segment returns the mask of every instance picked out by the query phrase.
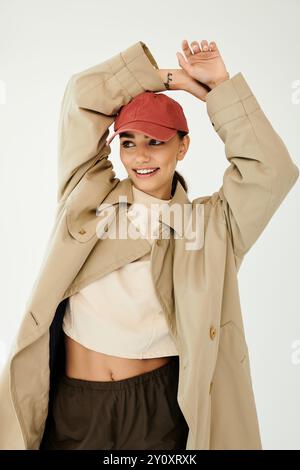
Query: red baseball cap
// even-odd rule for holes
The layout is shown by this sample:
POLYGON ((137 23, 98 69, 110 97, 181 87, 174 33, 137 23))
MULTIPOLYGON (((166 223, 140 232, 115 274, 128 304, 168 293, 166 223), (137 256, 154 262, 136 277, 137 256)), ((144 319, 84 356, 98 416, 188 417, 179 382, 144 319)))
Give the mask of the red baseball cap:
POLYGON ((114 122, 114 133, 108 139, 106 143, 109 144, 115 136, 125 131, 131 131, 142 132, 151 137, 161 141, 168 141, 176 134, 178 130, 189 132, 187 122, 182 107, 177 101, 162 93, 157 93, 150 91, 146 91, 136 96, 127 104, 121 107, 114 122))

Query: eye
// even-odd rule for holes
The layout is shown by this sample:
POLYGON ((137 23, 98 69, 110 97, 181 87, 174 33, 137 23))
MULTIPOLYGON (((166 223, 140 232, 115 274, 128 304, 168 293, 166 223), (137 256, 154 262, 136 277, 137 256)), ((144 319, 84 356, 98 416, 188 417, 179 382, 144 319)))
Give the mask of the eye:
POLYGON ((132 142, 128 141, 123 141, 121 145, 126 148, 127 147, 129 146, 127 145, 125 145, 129 143, 129 144, 132 142))
MULTIPOLYGON (((155 139, 151 139, 149 142, 149 143, 153 143, 154 141, 155 145, 155 146, 165 143, 163 142, 155 139)), ((131 141, 128 140, 124 141, 123 141, 121 145, 126 148, 128 148, 128 146, 127 144, 133 143, 131 141)))

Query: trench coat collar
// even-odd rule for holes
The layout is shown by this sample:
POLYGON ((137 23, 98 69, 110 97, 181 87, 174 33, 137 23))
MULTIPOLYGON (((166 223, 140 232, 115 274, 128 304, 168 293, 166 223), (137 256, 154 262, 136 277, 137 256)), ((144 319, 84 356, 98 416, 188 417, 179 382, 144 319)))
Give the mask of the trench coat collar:
MULTIPOLYGON (((168 201, 169 210, 162 213, 160 220, 175 231, 181 237, 184 235, 184 228, 187 222, 186 211, 191 210, 192 205, 182 184, 177 180, 175 192, 169 203, 168 201)), ((109 193, 103 202, 106 208, 110 205, 123 203, 131 205, 134 201, 133 191, 132 188, 133 184, 131 179, 128 177, 119 182, 117 186, 109 193)), ((101 204, 96 210, 101 210, 101 204)))

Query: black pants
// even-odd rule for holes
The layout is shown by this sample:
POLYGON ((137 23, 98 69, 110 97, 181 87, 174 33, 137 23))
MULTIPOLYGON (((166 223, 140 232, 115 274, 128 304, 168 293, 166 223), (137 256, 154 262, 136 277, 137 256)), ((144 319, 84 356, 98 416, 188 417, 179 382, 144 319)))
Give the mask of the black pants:
POLYGON ((49 417, 40 450, 70 449, 99 450, 175 449, 185 450, 189 429, 177 401, 179 357, 174 355, 168 363, 149 372, 122 380, 116 381, 92 381, 70 378, 64 375, 60 378, 53 402, 49 411, 49 417))

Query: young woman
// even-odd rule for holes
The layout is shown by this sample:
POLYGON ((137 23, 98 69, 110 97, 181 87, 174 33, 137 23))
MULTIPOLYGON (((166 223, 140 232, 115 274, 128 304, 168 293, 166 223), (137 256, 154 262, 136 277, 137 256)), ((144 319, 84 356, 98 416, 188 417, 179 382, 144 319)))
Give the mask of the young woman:
MULTIPOLYGON (((177 402, 178 372, 178 352, 170 334, 167 322, 152 286, 150 251, 156 236, 153 228, 159 228, 159 219, 154 207, 168 204, 175 191, 177 180, 181 182, 187 192, 187 184, 184 179, 175 169, 178 161, 183 159, 189 147, 188 125, 182 108, 176 101, 165 95, 146 91, 138 95, 122 108, 115 122, 115 132, 107 142, 108 145, 117 134, 120 138, 120 157, 131 181, 134 199, 131 213, 138 203, 143 205, 146 210, 131 221, 134 226, 149 243, 149 253, 111 272, 90 284, 69 298, 63 324, 66 358, 66 369, 55 397, 41 449, 185 449, 188 435, 188 426, 177 402), (115 421, 122 423, 121 428, 115 421), (78 426, 80 422, 80 440, 78 426)), ((229 77, 215 44, 211 43, 209 47, 215 58, 215 65, 206 79, 207 85, 202 85, 182 70, 168 71, 167 78, 163 70, 159 71, 169 90, 171 80, 178 90, 179 76, 184 87, 204 101, 209 90, 229 77)), ((188 56, 188 46, 185 41, 182 46, 188 56)))
POLYGON ((299 172, 282 141, 270 124, 241 73, 230 78, 215 42, 182 42, 184 55, 177 55, 181 69, 159 69, 146 44, 139 42, 105 62, 73 76, 64 95, 60 125, 58 209, 45 260, 31 297, 14 347, 0 384, 1 421, 10 432, 0 440, 1 448, 60 449, 260 449, 261 444, 237 285, 237 274, 243 259, 297 179, 299 172), (188 126, 181 106, 167 95, 154 92, 177 89, 189 92, 206 104, 211 123, 225 145, 225 154, 230 164, 225 173, 222 187, 212 195, 189 201, 185 180, 174 168, 186 155, 189 145, 188 126), (116 179, 109 157, 109 143, 117 134, 120 138, 120 156, 128 174, 125 180, 116 179), (108 126, 114 121, 115 132, 107 142, 108 126))

